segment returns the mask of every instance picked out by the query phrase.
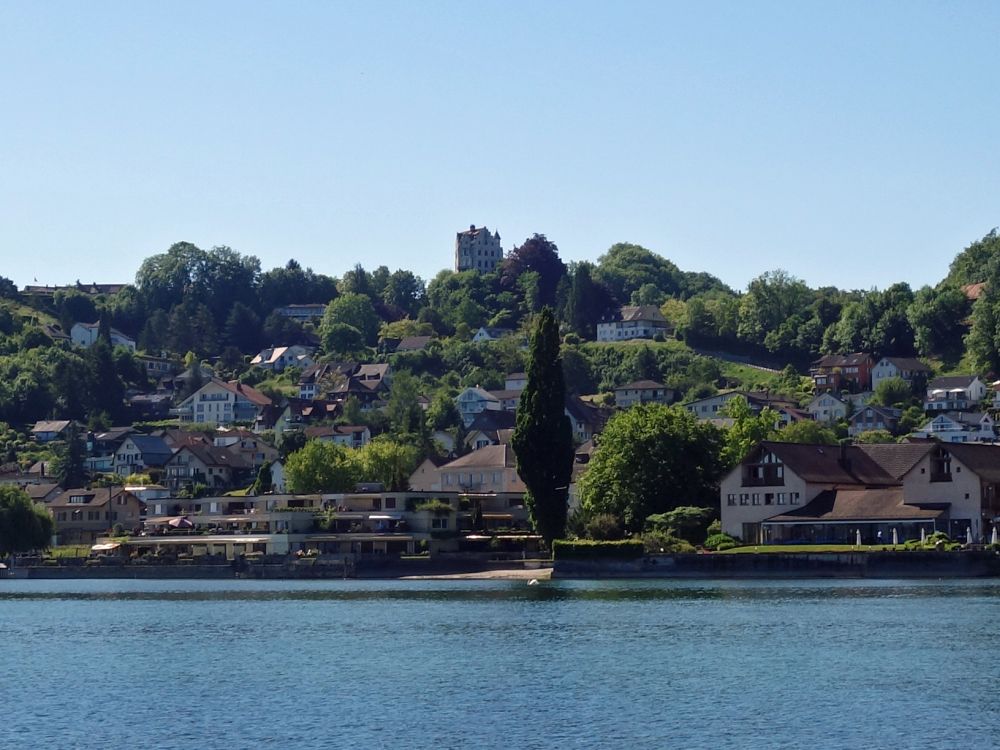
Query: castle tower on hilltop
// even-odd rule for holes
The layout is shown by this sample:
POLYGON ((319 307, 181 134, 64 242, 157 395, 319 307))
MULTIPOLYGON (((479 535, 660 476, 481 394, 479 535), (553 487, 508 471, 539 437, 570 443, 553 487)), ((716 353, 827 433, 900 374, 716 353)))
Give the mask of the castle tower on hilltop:
POLYGON ((456 236, 455 251, 455 271, 473 270, 481 272, 492 272, 504 257, 500 242, 500 236, 498 231, 491 234, 485 226, 478 228, 473 223, 467 231, 458 232, 456 236))

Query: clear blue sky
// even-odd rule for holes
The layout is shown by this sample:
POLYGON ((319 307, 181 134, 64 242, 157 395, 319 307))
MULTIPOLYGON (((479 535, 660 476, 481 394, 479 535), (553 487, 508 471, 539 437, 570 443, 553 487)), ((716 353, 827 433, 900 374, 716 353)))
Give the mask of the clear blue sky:
POLYGON ((537 231, 557 242, 564 260, 594 260, 615 241, 639 242, 689 270, 708 270, 738 289, 765 270, 782 268, 814 285, 868 288, 905 280, 916 286, 939 281, 956 252, 1000 223, 1000 3, 529 2, 43 2, 9 0, 0 4, 0 273, 22 284, 132 280, 141 260, 182 239, 206 248, 223 244, 259 257, 265 270, 294 258, 320 272, 338 275, 354 264, 410 268, 427 279, 452 263, 454 233, 472 223, 500 229, 505 250, 537 231))

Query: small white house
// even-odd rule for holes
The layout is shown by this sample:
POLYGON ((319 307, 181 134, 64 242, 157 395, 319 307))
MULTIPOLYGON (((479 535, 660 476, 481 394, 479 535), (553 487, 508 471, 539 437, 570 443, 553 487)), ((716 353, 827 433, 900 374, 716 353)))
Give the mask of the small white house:
POLYGON ((851 408, 847 402, 830 392, 822 392, 814 397, 804 409, 819 423, 831 424, 846 418, 851 408))
POLYGON ((668 330, 668 323, 657 306, 653 305, 623 306, 612 319, 600 322, 597 326, 597 341, 605 342, 635 339, 652 339, 658 334, 666 334, 668 330))
POLYGON ((988 412, 951 412, 944 414, 938 414, 910 435, 917 438, 929 438, 948 443, 983 442, 991 443, 996 441, 995 422, 988 412))
MULTIPOLYGON (((99 323, 77 323, 72 326, 70 336, 73 344, 87 349, 96 342, 99 336, 99 323)), ((115 347, 124 346, 133 352, 137 349, 135 340, 114 328, 109 328, 110 344, 115 347)))
POLYGON ((298 345, 273 347, 262 350, 252 359, 250 364, 272 372, 281 372, 287 367, 293 366, 301 368, 305 368, 313 365, 312 348, 298 345))

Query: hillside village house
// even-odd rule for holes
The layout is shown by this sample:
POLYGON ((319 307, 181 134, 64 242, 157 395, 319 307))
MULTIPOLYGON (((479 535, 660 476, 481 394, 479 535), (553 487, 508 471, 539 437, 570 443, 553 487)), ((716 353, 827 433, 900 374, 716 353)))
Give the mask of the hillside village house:
POLYGON ((291 366, 303 368, 313 365, 312 348, 299 345, 269 347, 258 353, 250 362, 251 366, 277 373, 291 366))
POLYGON ((213 379, 180 403, 172 412, 184 423, 213 423, 219 425, 231 425, 235 423, 246 423, 253 424, 261 414, 264 408, 271 405, 271 399, 256 389, 235 381, 227 382, 213 379))
POLYGON ((30 432, 33 439, 39 443, 47 443, 56 440, 64 439, 72 423, 72 420, 42 420, 35 423, 30 432))
POLYGON ((577 396, 566 395, 564 412, 569 419, 574 440, 578 444, 592 440, 594 436, 601 432, 612 414, 612 410, 599 408, 577 396))
POLYGON ((936 378, 928 382, 924 406, 925 411, 960 411, 977 410, 990 393, 986 384, 981 381, 978 376, 970 376, 949 376, 936 378))
POLYGON ((653 339, 657 334, 667 335, 669 328, 668 322, 656 305, 642 305, 640 306, 626 306, 621 308, 613 318, 597 323, 597 341, 602 342, 620 341, 634 339, 653 339))
POLYGON ((794 422, 811 419, 810 415, 795 404, 779 397, 774 396, 767 392, 752 392, 736 390, 720 393, 681 405, 701 421, 711 421, 718 426, 730 426, 733 421, 724 413, 725 406, 735 398, 741 397, 747 401, 752 413, 758 414, 765 408, 769 408, 777 414, 776 424, 781 427, 794 422))
POLYGON ((360 448, 368 444, 371 439, 370 429, 364 425, 322 425, 318 426, 306 427, 304 432, 307 439, 336 444, 349 448, 360 448))
POLYGON ((456 398, 456 405, 465 426, 469 428, 478 413, 489 410, 503 411, 500 399, 484 389, 477 387, 467 387, 456 398))
POLYGON ((825 424, 832 424, 846 418, 852 406, 831 392, 822 392, 814 397, 804 409, 815 421, 825 424))
POLYGON ((93 544, 99 537, 103 536, 117 524, 121 524, 127 531, 139 527, 142 504, 136 496, 121 487, 92 489, 68 489, 46 505, 52 515, 58 543, 62 545, 75 544, 93 544))
POLYGON ((275 312, 282 316, 296 321, 300 323, 304 323, 316 320, 322 318, 325 313, 326 308, 325 304, 316 303, 314 304, 292 304, 275 308, 275 312))
POLYGON ((654 403, 669 404, 673 401, 674 391, 662 384, 652 380, 639 380, 619 386, 614 389, 615 401, 616 406, 620 408, 627 408, 635 404, 654 403))
POLYGON ((410 489, 428 491, 494 493, 522 493, 527 490, 516 469, 516 460, 512 447, 504 444, 483 447, 433 470, 423 464, 410 478, 410 489))
POLYGON ((422 351, 429 345, 431 341, 435 340, 433 336, 429 335, 422 335, 418 336, 408 336, 401 339, 394 349, 394 353, 400 353, 422 351))
POLYGON ((937 414, 917 430, 910 437, 927 439, 931 438, 946 443, 955 443, 972 442, 991 443, 996 441, 995 421, 989 412, 949 412, 937 414))
POLYGON ((895 528, 900 540, 919 538, 922 532, 944 531, 954 538, 988 539, 1000 519, 997 489, 1000 485, 1000 446, 973 444, 946 445, 933 441, 868 445, 805 445, 764 441, 754 448, 743 461, 723 478, 720 488, 722 530, 749 543, 783 542, 790 541, 854 543, 859 532, 864 543, 874 543, 880 538, 889 541, 895 528))
POLYGON ((174 452, 162 437, 150 435, 130 434, 123 438, 118 448, 114 451, 111 469, 117 476, 125 477, 135 474, 147 473, 151 469, 158 469, 162 468, 174 452))
MULTIPOLYGON (((71 329, 70 336, 73 344, 81 347, 88 348, 96 342, 99 336, 100 323, 75 323, 71 329)), ((136 343, 134 339, 111 327, 109 333, 110 342, 113 347, 123 346, 134 352, 136 348, 136 343)))
POLYGON ((169 358, 140 354, 135 356, 135 360, 144 368, 149 378, 155 382, 160 380, 161 378, 170 376, 179 369, 179 365, 169 358))
POLYGON ((471 339, 473 343, 479 343, 489 341, 496 341, 514 334, 513 329, 498 327, 483 326, 478 329, 471 339))
POLYGON ((899 409, 868 404, 850 416, 848 420, 848 436, 855 437, 864 432, 876 430, 885 430, 895 434, 898 428, 901 413, 899 409))
POLYGON ((925 364, 916 358, 882 357, 874 366, 872 370, 871 390, 875 390, 882 380, 893 378, 901 378, 912 386, 916 383, 925 382, 931 372, 930 368, 925 364))
POLYGON ((844 390, 855 392, 871 390, 873 360, 870 355, 863 353, 852 353, 847 355, 827 355, 813 362, 810 371, 816 392, 831 391, 838 392, 844 390))
POLYGON ((202 484, 215 489, 223 489, 234 486, 237 482, 245 482, 250 480, 251 466, 244 456, 235 450, 202 444, 190 444, 182 447, 175 452, 165 464, 165 483, 174 491, 197 484, 202 484))

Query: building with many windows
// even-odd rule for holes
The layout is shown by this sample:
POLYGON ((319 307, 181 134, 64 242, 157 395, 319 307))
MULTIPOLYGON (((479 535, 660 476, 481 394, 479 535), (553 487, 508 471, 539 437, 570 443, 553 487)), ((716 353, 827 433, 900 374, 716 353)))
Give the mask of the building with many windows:
POLYGON ((472 270, 483 272, 493 271, 503 258, 503 254, 498 230, 491 234, 485 226, 478 228, 473 223, 467 231, 457 232, 455 246, 455 268, 457 272, 472 270))

